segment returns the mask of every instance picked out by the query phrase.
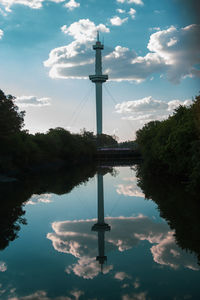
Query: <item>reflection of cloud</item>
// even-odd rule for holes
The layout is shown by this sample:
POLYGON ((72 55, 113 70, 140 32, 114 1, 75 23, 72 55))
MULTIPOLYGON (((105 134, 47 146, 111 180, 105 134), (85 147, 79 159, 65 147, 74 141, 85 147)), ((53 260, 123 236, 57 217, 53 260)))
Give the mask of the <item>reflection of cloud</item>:
POLYGON ((126 278, 131 278, 127 273, 123 272, 117 272, 114 277, 116 279, 122 281, 126 278))
POLYGON ((7 266, 5 262, 1 261, 0 262, 0 272, 5 272, 7 270, 7 266))
MULTIPOLYGON (((92 259, 86 256, 79 259, 77 264, 74 264, 66 268, 66 273, 70 274, 72 272, 76 275, 85 279, 92 279, 98 275, 101 271, 99 263, 94 256, 92 259)), ((103 270, 102 269, 103 274, 105 274, 109 273, 109 271, 113 269, 113 266, 104 265, 103 270)))
POLYGON ((137 182, 137 178, 135 177, 132 177, 128 178, 123 178, 124 182, 125 181, 131 182, 131 184, 121 184, 117 185, 117 189, 116 190, 118 194, 121 194, 125 196, 131 196, 140 197, 144 198, 145 197, 140 188, 138 187, 137 182))
POLYGON ((158 263, 158 264, 167 265, 175 269, 176 269, 181 265, 187 268, 194 270, 199 270, 199 268, 197 265, 195 256, 191 254, 187 255, 189 254, 185 251, 182 251, 177 245, 174 237, 173 232, 169 232, 167 236, 157 245, 153 246, 151 249, 152 254, 153 254, 154 261, 158 263))
MULTIPOLYGON (((99 262, 95 260, 98 253, 97 247, 98 245, 96 232, 91 231, 91 226, 95 223, 96 219, 91 220, 66 221, 62 222, 55 222, 51 225, 55 233, 48 233, 47 238, 51 240, 55 249, 60 252, 68 253, 79 259, 78 260, 78 263, 72 265, 66 268, 66 272, 69 274, 73 271, 77 276, 82 277, 85 279, 91 279, 97 276, 101 272, 99 262)), ((114 267, 110 266, 104 266, 103 274, 106 274, 114 267)))
POLYGON ((140 197, 144 197, 144 195, 137 186, 138 185, 128 184, 130 185, 124 184, 121 184, 117 185, 117 190, 116 190, 118 194, 121 194, 125 196, 131 196, 140 197))
MULTIPOLYGON (((167 265, 173 268, 181 266, 195 270, 198 269, 195 256, 179 248, 176 244, 173 236, 174 232, 170 231, 168 225, 164 223, 157 223, 151 219, 143 215, 139 215, 135 217, 110 217, 106 218, 106 222, 111 226, 111 231, 105 233, 105 250, 107 254, 115 249, 121 252, 125 251, 134 247, 141 241, 145 240, 152 244, 158 244, 152 246, 151 251, 155 262, 163 265, 167 265)), ((78 276, 89 279, 98 275, 100 268, 95 259, 98 254, 98 241, 96 232, 91 231, 91 227, 95 223, 96 219, 92 219, 88 220, 79 220, 58 222, 54 222, 52 225, 53 233, 48 233, 46 238, 51 239, 54 249, 60 252, 71 254, 78 259, 77 263, 67 267, 65 272, 69 273, 73 272, 78 276)), ((125 273, 119 271, 116 276, 119 277, 116 279, 122 278, 125 273)), ((112 266, 107 266, 104 272, 107 273, 112 269, 112 266)), ((135 280, 135 285, 139 285, 139 281, 135 280)))
POLYGON ((9 298, 9 300, 79 300, 79 299, 83 294, 84 296, 84 292, 80 290, 72 290, 70 293, 71 296, 72 294, 72 298, 70 295, 70 297, 66 296, 50 297, 47 296, 47 292, 42 290, 40 290, 26 296, 18 297, 17 296, 9 298))
POLYGON ((129 295, 129 294, 124 295, 122 296, 122 300, 146 300, 146 296, 147 294, 146 292, 142 292, 140 293, 133 293, 129 295))
POLYGON ((134 288, 136 289, 140 287, 140 283, 138 278, 136 278, 136 279, 133 283, 134 288))
POLYGON ((26 203, 26 205, 35 205, 39 203, 49 203, 53 201, 51 200, 52 194, 50 194, 46 193, 48 194, 35 195, 37 194, 32 195, 32 196, 26 203))

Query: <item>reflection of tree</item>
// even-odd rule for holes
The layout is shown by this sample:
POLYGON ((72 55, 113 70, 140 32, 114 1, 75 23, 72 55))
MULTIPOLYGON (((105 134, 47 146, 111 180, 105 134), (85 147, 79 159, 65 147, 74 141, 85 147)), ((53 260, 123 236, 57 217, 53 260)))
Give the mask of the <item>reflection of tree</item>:
POLYGON ((139 185, 145 195, 146 199, 151 199, 157 203, 160 210, 161 216, 166 219, 170 227, 175 230, 175 237, 178 244, 182 249, 188 250, 197 254, 199 263, 200 263, 200 210, 199 195, 189 193, 185 187, 184 183, 172 182, 169 177, 157 177, 154 175, 152 175, 149 169, 147 170, 144 165, 139 165, 137 168, 137 174, 139 185))
MULTIPOLYGON (((63 194, 68 193, 76 186, 83 182, 87 181, 89 177, 93 177, 96 171, 95 166, 91 166, 87 167, 83 166, 83 167, 76 168, 50 173, 44 173, 40 175, 35 175, 17 182, 0 184, 0 251, 7 247, 10 241, 12 241, 18 237, 18 233, 20 229, 20 224, 26 224, 26 219, 22 216, 26 213, 23 209, 24 203, 34 194, 52 193, 59 194, 63 194)), ((104 174, 111 170, 107 168, 102 170, 104 174)))

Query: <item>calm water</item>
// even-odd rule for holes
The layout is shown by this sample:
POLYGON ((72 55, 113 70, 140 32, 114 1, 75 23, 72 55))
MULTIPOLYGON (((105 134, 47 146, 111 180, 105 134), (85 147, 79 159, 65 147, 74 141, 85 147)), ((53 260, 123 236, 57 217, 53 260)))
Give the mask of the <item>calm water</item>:
MULTIPOLYGON (((168 222, 159 215, 167 214, 168 208, 160 212, 156 203, 151 200, 145 200, 144 195, 138 186, 135 171, 129 167, 116 167, 112 173, 108 173, 103 176, 103 183, 104 193, 99 186, 99 201, 102 201, 104 194, 104 206, 105 222, 110 226, 110 230, 99 229, 92 231, 92 227, 97 221, 97 174, 86 182, 76 186, 75 174, 64 176, 62 181, 55 182, 58 176, 51 180, 50 187, 46 183, 46 188, 41 184, 42 178, 35 181, 35 190, 27 182, 25 188, 9 186, 8 191, 4 190, 4 202, 6 197, 12 202, 1 215, 2 232, 0 258, 0 299, 40 299, 44 300, 53 299, 61 300, 78 299, 121 299, 125 300, 134 299, 142 300, 147 299, 200 299, 200 274, 197 256, 197 252, 183 249, 178 245, 174 236, 176 228, 170 229, 168 222), (19 228, 13 225, 18 217, 22 223, 19 228), (22 202, 26 201, 25 206, 21 207, 22 202), (24 209, 26 215, 21 215, 24 209)), ((180 231, 183 227, 180 222, 177 239, 181 239, 180 231)), ((179 240, 179 245, 186 243, 187 241, 179 240)), ((177 213, 177 220, 181 217, 177 213)), ((173 214, 169 213, 169 217, 173 214)))

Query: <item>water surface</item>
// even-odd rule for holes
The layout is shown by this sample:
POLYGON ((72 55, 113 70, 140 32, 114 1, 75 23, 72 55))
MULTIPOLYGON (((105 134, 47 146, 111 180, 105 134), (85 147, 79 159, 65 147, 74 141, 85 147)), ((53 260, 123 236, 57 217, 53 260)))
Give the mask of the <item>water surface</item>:
MULTIPOLYGON (((111 172, 106 173, 107 169, 99 172, 104 175, 96 175, 85 182, 76 186, 75 175, 63 177, 62 181, 54 188, 47 185, 46 189, 37 184, 36 192, 31 188, 13 188, 8 191, 4 190, 4 197, 12 198, 12 207, 6 208, 7 222, 3 217, 1 223, 2 233, 0 259, 0 299, 41 299, 45 300, 52 299, 62 300, 77 299, 141 299, 200 299, 200 276, 197 253, 188 249, 177 244, 176 229, 169 226, 169 220, 162 218, 163 212, 153 200, 146 200, 142 191, 137 185, 137 180, 134 168, 126 167, 117 167, 111 172), (101 229, 94 231, 93 226, 98 222, 97 217, 97 192, 98 176, 103 176, 103 194, 101 189, 99 196, 104 203, 105 222, 110 226, 110 230, 101 229), (20 228, 14 225, 17 218, 22 218, 20 228), (26 205, 22 208, 21 201, 26 205)), ((175 223, 179 224, 179 214, 175 223)))

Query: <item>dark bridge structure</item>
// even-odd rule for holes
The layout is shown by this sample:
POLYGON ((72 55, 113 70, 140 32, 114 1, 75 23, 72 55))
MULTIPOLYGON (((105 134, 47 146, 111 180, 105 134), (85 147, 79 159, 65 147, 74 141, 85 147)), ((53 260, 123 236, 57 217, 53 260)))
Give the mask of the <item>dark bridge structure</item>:
POLYGON ((121 162, 121 164, 126 164, 127 162, 134 161, 141 161, 141 155, 139 151, 140 150, 129 148, 117 148, 100 147, 98 148, 97 149, 96 160, 100 162, 108 162, 108 161, 117 163, 121 162))

